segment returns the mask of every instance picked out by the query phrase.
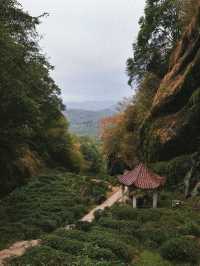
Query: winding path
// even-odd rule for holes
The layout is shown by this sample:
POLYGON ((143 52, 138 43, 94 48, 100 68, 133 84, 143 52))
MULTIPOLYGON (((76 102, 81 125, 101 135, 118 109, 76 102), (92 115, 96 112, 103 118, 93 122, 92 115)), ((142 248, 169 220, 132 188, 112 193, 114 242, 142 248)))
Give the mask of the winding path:
POLYGON ((94 220, 95 216, 94 217, 95 212, 99 210, 103 210, 108 207, 110 207, 115 204, 115 203, 120 201, 122 197, 122 192, 120 188, 117 188, 117 192, 116 190, 112 196, 111 196, 104 202, 100 205, 96 207, 92 210, 86 215, 81 219, 81 221, 86 222, 92 222, 94 220))
MULTIPOLYGON (((3 266, 5 261, 13 257, 19 257, 25 254, 25 252, 29 249, 33 247, 39 246, 41 242, 41 240, 37 239, 39 240, 35 240, 23 241, 17 242, 11 246, 7 249, 0 251, 0 266, 3 266)), ((86 222, 91 222, 93 221, 95 217, 94 216, 95 212, 99 210, 103 210, 108 207, 110 207, 121 200, 122 196, 122 192, 120 188, 119 187, 115 187, 117 188, 114 188, 112 193, 105 202, 104 202, 100 205, 96 207, 92 210, 86 215, 81 219, 81 221, 86 222)))
POLYGON ((41 241, 42 240, 32 240, 28 241, 23 241, 17 242, 11 246, 7 249, 0 251, 0 266, 4 265, 3 262, 8 259, 14 257, 19 257, 23 255, 27 250, 31 248, 39 245, 41 241))

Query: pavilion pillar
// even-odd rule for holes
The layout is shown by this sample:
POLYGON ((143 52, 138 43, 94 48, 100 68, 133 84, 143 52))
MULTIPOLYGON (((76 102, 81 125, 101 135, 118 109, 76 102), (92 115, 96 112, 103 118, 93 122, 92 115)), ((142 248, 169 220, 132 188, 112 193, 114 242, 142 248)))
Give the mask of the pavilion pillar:
POLYGON ((122 185, 122 203, 125 203, 125 187, 126 186, 122 185))
POLYGON ((137 199, 136 195, 133 195, 133 208, 137 208, 137 199))
POLYGON ((158 193, 159 192, 155 191, 153 193, 153 208, 157 208, 158 202, 158 193))

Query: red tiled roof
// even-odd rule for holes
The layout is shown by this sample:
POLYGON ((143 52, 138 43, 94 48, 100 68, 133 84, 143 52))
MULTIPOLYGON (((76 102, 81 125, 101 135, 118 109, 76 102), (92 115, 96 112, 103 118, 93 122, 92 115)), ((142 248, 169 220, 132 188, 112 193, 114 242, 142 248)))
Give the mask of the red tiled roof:
POLYGON ((165 177, 161 177, 151 171, 143 164, 139 164, 135 169, 131 171, 126 173, 118 178, 120 183, 124 184, 126 186, 130 186, 134 185, 136 188, 147 189, 155 189, 159 187, 164 185, 166 181, 166 179, 165 177))

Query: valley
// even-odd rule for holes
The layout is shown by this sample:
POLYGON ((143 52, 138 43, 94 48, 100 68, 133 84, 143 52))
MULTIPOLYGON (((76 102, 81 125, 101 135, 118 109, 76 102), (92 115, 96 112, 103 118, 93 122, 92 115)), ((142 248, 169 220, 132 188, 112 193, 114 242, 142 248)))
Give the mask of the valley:
POLYGON ((130 11, 124 2, 116 2, 100 1, 95 0, 87 2, 60 1, 60 6, 54 1, 40 1, 38 10, 35 0, 31 10, 25 11, 22 0, 0 1, 0 167, 0 266, 200 266, 200 46, 200 0, 158 0, 134 1, 134 7, 137 14, 141 3, 143 12, 137 27, 137 35, 133 40, 130 56, 124 64, 124 71, 132 93, 131 97, 122 99, 119 104, 111 100, 123 94, 124 88, 118 76, 124 49, 121 42, 127 33, 127 15, 130 11), (50 22, 45 25, 53 34, 47 46, 61 66, 55 71, 43 49, 44 44, 41 40, 40 24, 48 17, 48 12, 38 16, 33 15, 36 11, 41 13, 42 3, 57 16, 54 28, 50 22), (98 97, 93 101, 80 101, 80 99, 93 99, 98 92, 98 97), (109 28, 109 39, 105 33, 109 28), (122 6, 127 8, 123 14, 122 6), (88 29, 92 31, 91 40, 88 29), (61 88, 55 83, 63 84, 61 88), (70 102, 70 98, 76 101, 70 102))
POLYGON ((106 117, 109 117, 115 114, 115 112, 114 107, 112 111, 112 109, 106 109, 98 110, 94 111, 94 110, 74 109, 67 109, 64 114, 68 118, 70 125, 70 130, 74 133, 80 136, 87 136, 99 138, 100 136, 100 124, 102 119, 106 117))

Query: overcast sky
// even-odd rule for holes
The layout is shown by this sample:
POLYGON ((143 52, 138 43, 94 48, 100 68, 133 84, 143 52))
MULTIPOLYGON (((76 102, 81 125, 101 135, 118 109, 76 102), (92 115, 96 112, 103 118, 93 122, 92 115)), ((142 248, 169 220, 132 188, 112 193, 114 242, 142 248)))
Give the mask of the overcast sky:
POLYGON ((128 79, 125 72, 125 67, 126 59, 131 56, 132 52, 131 44, 136 38, 138 30, 138 19, 143 13, 145 0, 19 0, 26 11, 33 15, 37 16, 44 12, 48 12, 50 16, 44 19, 42 24, 39 28, 39 32, 43 35, 43 39, 40 44, 46 54, 55 68, 52 74, 56 82, 62 90, 62 94, 65 102, 70 101, 76 101, 95 100, 99 101, 110 100, 117 101, 133 93, 127 84, 128 79))

